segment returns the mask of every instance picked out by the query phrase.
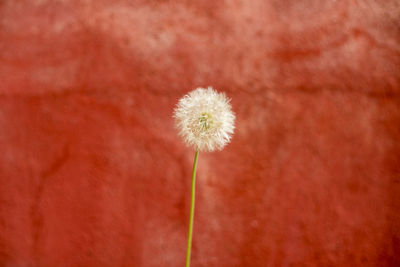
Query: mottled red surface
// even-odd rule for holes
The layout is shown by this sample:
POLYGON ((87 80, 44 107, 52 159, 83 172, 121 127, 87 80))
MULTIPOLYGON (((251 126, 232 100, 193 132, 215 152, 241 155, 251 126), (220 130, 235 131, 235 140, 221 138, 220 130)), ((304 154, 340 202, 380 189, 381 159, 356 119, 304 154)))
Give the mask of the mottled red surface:
POLYGON ((200 154, 199 162, 192 266, 222 267, 243 266, 400 266, 400 1, 323 1, 319 0, 221 1, 109 1, 1 0, 0 9, 0 266, 183 266, 185 257, 191 170, 194 151, 185 147, 176 133, 171 115, 175 104, 182 95, 196 87, 212 85, 232 98, 233 108, 237 115, 237 129, 231 144, 221 152, 200 154))

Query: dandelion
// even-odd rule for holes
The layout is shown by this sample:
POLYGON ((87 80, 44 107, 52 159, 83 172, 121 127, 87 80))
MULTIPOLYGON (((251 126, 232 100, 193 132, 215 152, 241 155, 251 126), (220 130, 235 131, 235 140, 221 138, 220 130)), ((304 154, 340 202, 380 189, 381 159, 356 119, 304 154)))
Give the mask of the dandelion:
POLYGON ((195 179, 197 163, 199 151, 208 151, 221 150, 226 144, 230 142, 234 129, 234 124, 235 116, 231 109, 230 100, 226 97, 224 93, 218 93, 210 87, 206 88, 198 88, 191 92, 187 95, 180 99, 174 112, 177 127, 179 130, 179 135, 182 136, 186 144, 195 148, 195 155, 192 174, 191 203, 189 223, 189 228, 186 259, 186 267, 190 267, 190 258, 192 238, 195 198, 195 179))

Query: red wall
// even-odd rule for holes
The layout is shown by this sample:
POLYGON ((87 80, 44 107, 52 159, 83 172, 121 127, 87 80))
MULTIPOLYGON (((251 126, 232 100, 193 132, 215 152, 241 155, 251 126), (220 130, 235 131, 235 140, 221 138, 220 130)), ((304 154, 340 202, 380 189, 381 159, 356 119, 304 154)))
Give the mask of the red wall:
POLYGON ((172 111, 179 98, 192 89, 211 85, 229 96, 237 116, 236 131, 232 142, 221 152, 200 154, 199 161, 192 266, 222 267, 247 266, 400 266, 400 7, 398 1, 283 0, 255 1, 109 1, 1 0, 0 5, 0 266, 184 266, 193 150, 185 147, 174 128, 172 111))

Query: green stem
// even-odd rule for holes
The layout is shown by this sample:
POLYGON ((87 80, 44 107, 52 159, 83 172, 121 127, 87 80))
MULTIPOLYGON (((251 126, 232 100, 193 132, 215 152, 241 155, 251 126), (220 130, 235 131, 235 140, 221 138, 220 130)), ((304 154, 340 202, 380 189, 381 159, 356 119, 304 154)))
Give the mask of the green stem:
POLYGON ((191 197, 190 217, 189 222, 189 229, 187 246, 186 263, 185 267, 189 267, 190 265, 191 246, 192 242, 193 222, 194 215, 195 199, 195 181, 196 173, 197 161, 199 152, 197 149, 196 151, 193 165, 192 178, 191 197))

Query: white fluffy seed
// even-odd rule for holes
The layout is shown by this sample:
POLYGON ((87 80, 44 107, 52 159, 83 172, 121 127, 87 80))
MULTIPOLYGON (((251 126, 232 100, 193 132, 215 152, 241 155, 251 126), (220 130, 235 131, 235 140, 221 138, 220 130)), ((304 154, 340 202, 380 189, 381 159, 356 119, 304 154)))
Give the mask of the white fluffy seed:
POLYGON ((198 88, 192 91, 180 99, 174 111, 174 116, 179 133, 184 139, 185 143, 189 146, 193 146, 196 150, 203 151, 208 151, 221 150, 230 141, 234 131, 234 126, 235 116, 231 109, 230 100, 226 97, 224 93, 218 93, 211 87, 206 88, 198 88))

